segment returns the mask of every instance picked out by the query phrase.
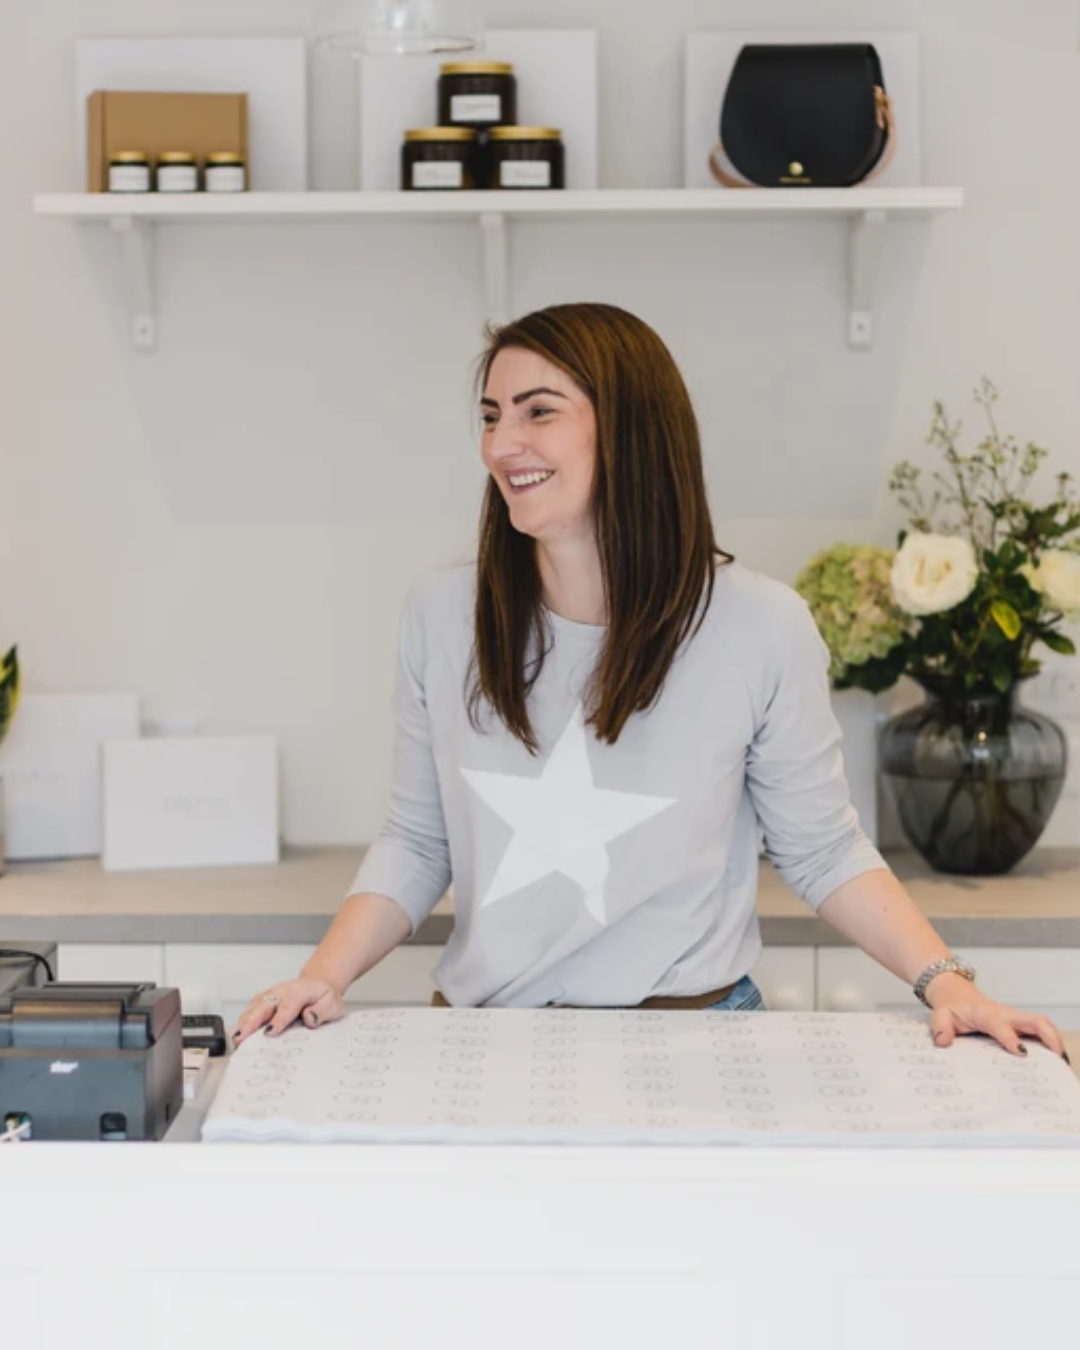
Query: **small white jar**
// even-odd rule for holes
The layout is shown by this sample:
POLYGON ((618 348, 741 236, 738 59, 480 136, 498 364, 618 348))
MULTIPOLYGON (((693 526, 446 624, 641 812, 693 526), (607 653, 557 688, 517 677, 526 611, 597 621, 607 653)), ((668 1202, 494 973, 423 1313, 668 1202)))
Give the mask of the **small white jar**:
POLYGON ((146 193, 151 190, 151 176, 148 155, 142 151, 117 151, 109 157, 108 178, 108 191, 117 193, 130 192, 146 193))
POLYGON ((186 151, 167 151, 161 153, 158 159, 156 174, 156 188, 159 193, 193 193, 199 190, 198 170, 194 155, 186 151))
POLYGON ((244 192, 247 187, 246 165, 243 157, 239 152, 221 151, 208 154, 204 175, 204 184, 206 192, 215 193, 244 192))

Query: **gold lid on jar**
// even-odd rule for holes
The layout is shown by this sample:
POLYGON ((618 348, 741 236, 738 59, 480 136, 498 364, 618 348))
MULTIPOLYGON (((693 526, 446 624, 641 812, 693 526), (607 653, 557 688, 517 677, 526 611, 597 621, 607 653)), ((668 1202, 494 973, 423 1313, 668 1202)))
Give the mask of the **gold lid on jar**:
POLYGON ((491 129, 488 134, 490 140, 514 141, 525 140, 561 140, 561 129, 546 127, 508 126, 499 126, 491 129))
POLYGON ((470 128, 451 126, 409 129, 404 134, 405 142, 426 141, 475 141, 478 134, 476 130, 470 128))
POLYGON ((110 162, 118 164, 131 163, 146 163, 148 160, 148 155, 146 151, 129 150, 122 150, 111 153, 109 157, 110 162))
POLYGON ((244 157, 242 153, 238 151, 219 151, 211 152, 207 157, 207 164, 234 165, 242 165, 244 162, 244 157))
POLYGON ((480 75, 485 74, 508 75, 513 73, 513 65, 509 63, 493 61, 467 61, 443 64, 440 68, 440 73, 444 75, 480 75))
POLYGON ((170 164, 195 164, 195 155, 189 151, 174 151, 162 151, 158 157, 159 163, 170 164))

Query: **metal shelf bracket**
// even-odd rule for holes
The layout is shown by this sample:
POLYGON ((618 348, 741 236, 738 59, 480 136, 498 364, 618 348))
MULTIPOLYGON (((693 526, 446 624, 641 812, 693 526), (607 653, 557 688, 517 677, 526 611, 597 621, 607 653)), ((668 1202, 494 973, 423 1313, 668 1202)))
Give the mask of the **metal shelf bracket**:
POLYGON ((152 222, 128 216, 115 216, 109 222, 120 240, 127 291, 132 345, 139 351, 152 351, 156 345, 156 320, 153 279, 154 227, 152 222))
POLYGON ((853 218, 849 226, 848 256, 849 288, 847 344, 856 349, 869 349, 873 343, 873 301, 883 253, 883 240, 887 214, 884 210, 868 210, 853 218))
POLYGON ((499 325, 509 320, 509 249, 508 228, 505 214, 496 212, 482 212, 479 217, 483 255, 483 272, 485 309, 488 320, 499 325))

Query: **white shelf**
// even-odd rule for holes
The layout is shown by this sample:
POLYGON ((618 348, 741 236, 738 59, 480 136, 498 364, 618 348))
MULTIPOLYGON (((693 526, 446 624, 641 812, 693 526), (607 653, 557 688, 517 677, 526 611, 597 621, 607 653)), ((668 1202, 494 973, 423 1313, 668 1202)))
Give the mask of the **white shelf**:
POLYGON ((154 346, 156 325, 153 302, 153 233, 160 224, 346 221, 350 220, 425 221, 472 221, 480 226, 486 308, 493 320, 506 319, 509 308, 508 224, 514 221, 623 219, 838 218, 849 228, 848 280, 849 300, 848 339, 852 346, 869 347, 872 335, 872 299, 884 225, 891 219, 926 216, 959 209, 964 202, 961 188, 854 188, 828 189, 517 191, 433 193, 377 192, 324 192, 178 196, 89 194, 44 194, 33 199, 36 214, 69 221, 110 224, 122 241, 128 280, 134 345, 146 351, 154 346))
POLYGON ((416 192, 328 192, 165 195, 47 194, 34 198, 36 214, 82 221, 108 220, 120 215, 151 221, 214 222, 256 219, 272 222, 317 219, 336 220, 384 216, 395 220, 475 218, 492 212, 516 219, 562 218, 579 219, 615 214, 633 217, 755 215, 784 217, 834 215, 850 218, 872 210, 914 216, 958 209, 962 204, 962 190, 953 188, 864 189, 764 189, 739 191, 716 188, 701 190, 652 190, 416 192))

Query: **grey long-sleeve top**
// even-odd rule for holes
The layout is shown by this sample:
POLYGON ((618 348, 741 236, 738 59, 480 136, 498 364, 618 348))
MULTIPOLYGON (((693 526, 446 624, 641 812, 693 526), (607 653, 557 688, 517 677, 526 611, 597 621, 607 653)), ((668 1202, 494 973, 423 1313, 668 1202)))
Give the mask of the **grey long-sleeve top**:
POLYGON ((630 1006, 653 994, 691 995, 728 985, 750 971, 762 950, 755 906, 760 842, 786 882, 815 910, 839 885, 866 871, 888 866, 861 829, 845 782, 840 729, 830 703, 825 646, 804 601, 791 588, 736 562, 718 568, 712 601, 699 632, 681 649, 655 707, 630 719, 615 746, 599 742, 584 723, 582 695, 606 630, 548 614, 551 650, 530 696, 530 712, 541 750, 534 758, 485 707, 478 733, 468 720, 464 685, 471 648, 476 569, 472 565, 436 572, 411 590, 401 620, 396 694, 396 747, 389 807, 381 831, 364 858, 349 893, 374 892, 396 900, 417 928, 453 881, 456 921, 435 976, 448 1001, 461 1006, 630 1006))

